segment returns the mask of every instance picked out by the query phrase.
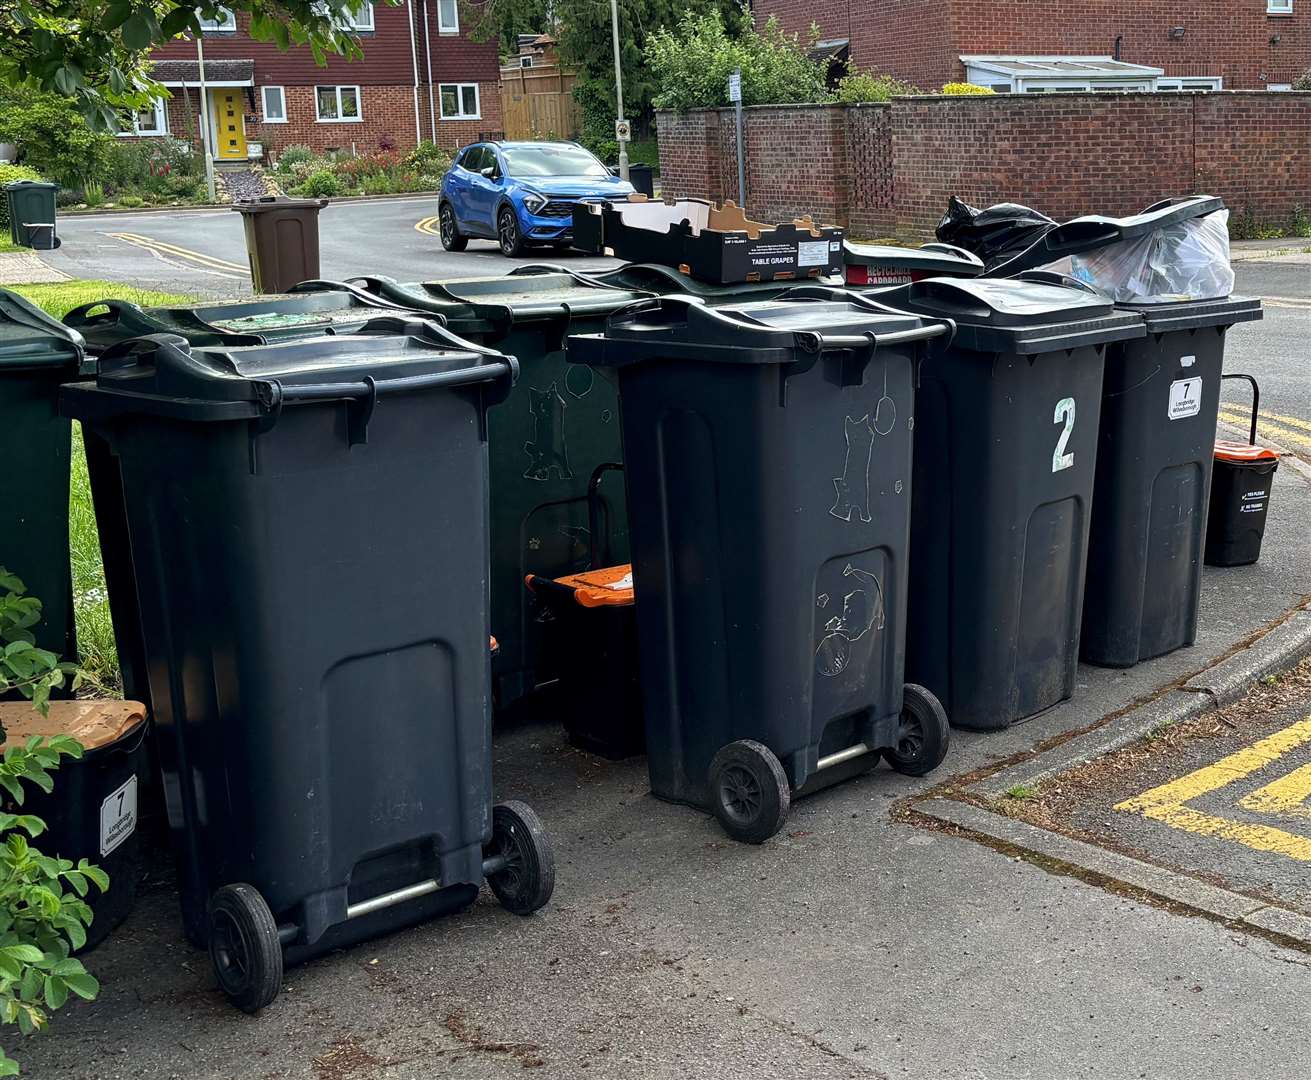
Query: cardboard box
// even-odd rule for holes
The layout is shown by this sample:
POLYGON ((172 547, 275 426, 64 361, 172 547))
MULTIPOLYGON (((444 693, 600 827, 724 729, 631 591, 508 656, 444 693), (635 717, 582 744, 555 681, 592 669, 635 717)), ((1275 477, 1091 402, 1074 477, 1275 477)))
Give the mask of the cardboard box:
POLYGON ((752 221, 732 200, 720 207, 703 200, 685 199, 671 204, 635 196, 625 202, 579 203, 574 210, 574 245, 599 254, 608 249, 614 256, 633 262, 658 263, 677 267, 695 278, 721 284, 819 277, 842 273, 842 229, 817 225, 808 217, 776 225, 752 221))

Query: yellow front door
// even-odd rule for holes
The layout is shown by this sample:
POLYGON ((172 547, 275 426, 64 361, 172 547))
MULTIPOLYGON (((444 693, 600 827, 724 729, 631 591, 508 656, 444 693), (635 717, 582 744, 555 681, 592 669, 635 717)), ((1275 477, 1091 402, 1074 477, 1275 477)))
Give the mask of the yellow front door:
POLYGON ((247 160, 247 146, 242 105, 242 91, 233 89, 217 89, 212 91, 214 106, 214 130, 215 152, 218 159, 247 160))

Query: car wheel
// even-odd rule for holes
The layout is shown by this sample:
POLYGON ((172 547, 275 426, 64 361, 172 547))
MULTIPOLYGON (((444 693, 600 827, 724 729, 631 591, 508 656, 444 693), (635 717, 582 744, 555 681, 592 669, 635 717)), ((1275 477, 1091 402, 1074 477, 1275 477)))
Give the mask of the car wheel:
POLYGON ((525 246, 522 238, 517 216, 511 207, 505 205, 499 212, 497 220, 497 233, 499 245, 503 254, 508 257, 516 257, 523 254, 525 246))
POLYGON ((439 229, 441 242, 444 249, 448 251, 457 252, 464 251, 467 247, 468 239, 460 234, 453 210, 449 203, 442 203, 439 210, 439 229))

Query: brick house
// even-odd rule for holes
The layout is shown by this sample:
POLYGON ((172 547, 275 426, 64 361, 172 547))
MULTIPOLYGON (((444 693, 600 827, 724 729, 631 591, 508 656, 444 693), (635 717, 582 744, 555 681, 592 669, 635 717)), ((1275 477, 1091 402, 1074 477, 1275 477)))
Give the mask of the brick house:
MULTIPOLYGON (((472 42, 461 27, 458 0, 405 0, 397 5, 364 2, 353 17, 364 55, 359 61, 330 56, 325 67, 316 64, 308 47, 280 51, 274 43, 255 41, 246 33, 246 16, 232 16, 205 24, 203 43, 205 62, 205 100, 216 162, 249 160, 253 145, 269 155, 290 144, 306 144, 319 151, 405 149, 427 139, 453 149, 502 130, 497 44, 472 42)), ((195 41, 180 37, 154 52, 152 76, 171 91, 171 97, 140 111, 129 134, 144 137, 163 135, 199 140, 200 74, 195 41)))
POLYGON ((1182 89, 1287 90, 1297 75, 1311 66, 1311 0, 1200 0, 1194 3, 1131 3, 1126 0, 1039 3, 1034 0, 760 0, 752 0, 758 20, 776 14, 785 29, 806 38, 813 24, 819 28, 818 57, 845 59, 857 66, 897 76, 927 90, 965 79, 1016 92, 1113 89, 1178 90, 1182 89), (1082 64, 1081 71, 1065 71, 1066 61, 1082 64), (1088 70, 1090 60, 1102 66, 1101 74, 1088 70), (1112 65, 1127 64, 1138 70, 1127 72, 1112 65), (1014 66, 1035 63, 1039 70, 1014 66))

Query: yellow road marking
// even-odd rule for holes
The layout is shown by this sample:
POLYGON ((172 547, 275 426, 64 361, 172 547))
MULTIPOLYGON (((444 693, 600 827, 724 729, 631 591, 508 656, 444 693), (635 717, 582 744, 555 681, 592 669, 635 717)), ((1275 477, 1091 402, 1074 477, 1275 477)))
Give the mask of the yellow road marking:
MULTIPOLYGON (((1271 764, 1284 754, 1311 740, 1311 715, 1302 720, 1214 763, 1116 805, 1115 810, 1140 813, 1149 818, 1195 834, 1232 840, 1259 851, 1279 854, 1311 864, 1311 840, 1272 826, 1235 821, 1198 811, 1184 804, 1234 783, 1271 764)), ((1294 775, 1306 771, 1306 775, 1295 782, 1291 777, 1284 778, 1289 784, 1276 792, 1274 799, 1290 800, 1301 783, 1302 801, 1311 787, 1311 771, 1299 769, 1294 775)), ((1265 804, 1271 803, 1267 794, 1265 804)))
POLYGON ((432 216, 421 219, 414 226, 415 230, 429 235, 440 236, 439 223, 437 216, 432 216))
POLYGON ((1306 804, 1311 795, 1311 763, 1241 798, 1238 805, 1253 811, 1295 817, 1311 818, 1311 809, 1306 804))
MULTIPOLYGON (((1264 433, 1277 441, 1311 449, 1311 432, 1305 433, 1269 418, 1267 414, 1263 412, 1258 415, 1258 434, 1264 433)), ((1247 430, 1250 425, 1250 414, 1245 414, 1222 406, 1219 415, 1220 419, 1247 430)))
POLYGON ((164 256, 182 259, 208 269, 231 273, 247 274, 249 268, 245 266, 141 235, 129 233, 108 233, 112 237, 164 256))
POLYGON ((1272 413, 1262 410, 1259 414, 1260 418, 1276 422, 1284 426, 1290 426, 1310 432, 1311 432, 1311 422, 1297 418, 1279 414, 1272 413))

